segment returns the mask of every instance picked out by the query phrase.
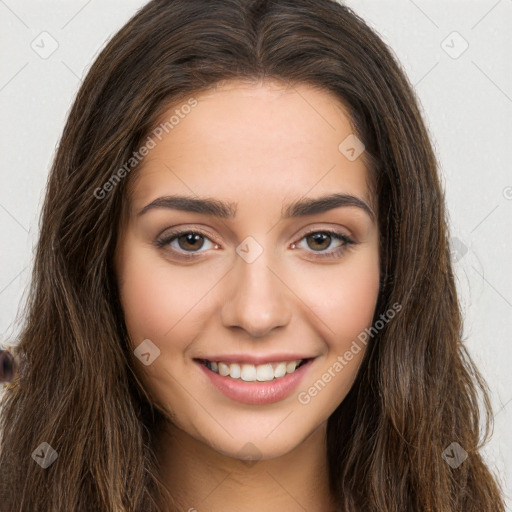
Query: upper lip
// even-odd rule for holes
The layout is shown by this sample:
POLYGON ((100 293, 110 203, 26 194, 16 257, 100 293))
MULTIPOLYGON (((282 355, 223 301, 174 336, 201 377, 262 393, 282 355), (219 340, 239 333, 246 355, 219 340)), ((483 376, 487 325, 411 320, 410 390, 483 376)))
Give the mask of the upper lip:
POLYGON ((214 356, 209 356, 194 358, 194 359, 202 361, 206 360, 212 362, 241 363, 257 365, 276 362, 287 362, 306 359, 311 359, 316 356, 311 356, 296 354, 282 354, 274 354, 258 356, 251 356, 247 354, 229 354, 214 356))

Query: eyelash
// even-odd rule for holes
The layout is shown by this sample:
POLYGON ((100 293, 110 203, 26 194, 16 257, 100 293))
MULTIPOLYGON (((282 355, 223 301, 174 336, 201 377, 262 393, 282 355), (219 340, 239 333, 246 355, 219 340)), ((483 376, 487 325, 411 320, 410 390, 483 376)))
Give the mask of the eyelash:
MULTIPOLYGON (((348 236, 340 232, 328 229, 318 230, 312 230, 304 234, 299 241, 299 242, 311 235, 320 233, 325 234, 342 242, 344 242, 344 244, 329 252, 319 252, 313 257, 316 259, 341 257, 350 245, 356 244, 354 240, 348 236)), ((165 236, 155 240, 155 244, 157 247, 162 249, 169 245, 172 241, 183 235, 188 234, 199 235, 209 239, 211 238, 206 234, 200 231, 192 230, 178 230, 170 233, 165 236)), ((190 260, 198 258, 198 252, 183 253, 172 249, 172 251, 176 253, 178 258, 186 260, 190 260)))

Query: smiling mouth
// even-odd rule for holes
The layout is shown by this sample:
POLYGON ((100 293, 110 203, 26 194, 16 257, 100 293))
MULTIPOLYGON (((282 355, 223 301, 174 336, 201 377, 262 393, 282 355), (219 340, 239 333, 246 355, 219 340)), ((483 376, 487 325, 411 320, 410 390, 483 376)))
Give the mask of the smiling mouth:
POLYGON ((306 363, 312 358, 305 359, 283 362, 285 361, 256 365, 244 363, 242 364, 217 361, 217 362, 201 359, 197 360, 211 371, 224 377, 239 381, 252 382, 256 381, 265 382, 280 379, 295 372, 299 368, 306 363))

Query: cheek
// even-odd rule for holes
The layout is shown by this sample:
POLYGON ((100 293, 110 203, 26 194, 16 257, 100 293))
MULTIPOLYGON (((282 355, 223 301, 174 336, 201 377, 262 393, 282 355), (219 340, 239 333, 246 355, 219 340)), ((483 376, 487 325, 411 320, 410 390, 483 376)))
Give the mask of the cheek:
POLYGON ((348 276, 344 283, 344 289, 337 299, 337 303, 332 312, 334 326, 334 330, 349 336, 351 339, 355 337, 363 330, 371 324, 375 310, 379 289, 379 277, 378 272, 370 272, 348 276), (334 313, 337 307, 338 314, 334 313))
POLYGON ((173 350, 189 343, 194 336, 194 332, 188 332, 194 322, 187 321, 197 316, 203 309, 208 301, 208 291, 212 289, 219 278, 207 271, 206 267, 200 268, 196 266, 174 266, 162 258, 155 258, 154 248, 134 248, 125 254, 124 262, 119 268, 123 283, 120 294, 126 325, 134 346, 148 337, 162 348, 173 350), (172 346, 166 340, 173 339, 172 346))
POLYGON ((315 315, 321 319, 320 331, 325 343, 325 357, 320 360, 315 370, 303 383, 297 394, 297 399, 300 404, 307 407, 311 415, 322 415, 327 418, 343 400, 352 387, 366 350, 367 336, 364 331, 371 326, 378 297, 379 287, 379 277, 378 258, 369 253, 367 259, 362 258, 350 265, 340 266, 339 271, 329 274, 329 287, 327 292, 315 287, 316 292, 311 292, 309 296, 315 315))
POLYGON ((154 339, 159 338, 161 334, 173 326, 173 318, 168 314, 174 310, 176 305, 173 301, 173 295, 163 279, 158 279, 158 272, 154 269, 149 269, 142 264, 138 265, 128 265, 125 270, 126 272, 125 281, 121 295, 121 299, 125 315, 126 325, 134 343, 145 338, 154 339))
POLYGON ((152 257, 153 250, 149 248, 140 248, 130 244, 129 239, 123 249, 123 258, 117 269, 122 285, 120 289, 120 296, 127 328, 134 345, 146 338, 153 340, 160 339, 163 333, 172 328, 174 323, 172 313, 176 308, 178 301, 171 285, 164 275, 164 267, 152 257))
MULTIPOLYGON (((187 322, 185 317, 196 317, 207 308, 210 301, 209 292, 214 288, 222 274, 207 265, 173 266, 163 259, 155 258, 153 248, 136 248, 125 252, 125 257, 118 269, 123 284, 120 291, 126 324, 134 344, 146 338, 162 341, 171 335, 174 340, 187 338, 187 322)), ((297 293, 324 325, 325 340, 338 340, 338 344, 358 335, 372 320, 379 290, 379 278, 378 259, 373 251, 367 251, 339 266, 309 267, 306 272, 299 271, 302 277, 288 276, 290 282, 295 282, 297 293)), ((195 335, 191 331, 189 339, 195 335)))
POLYGON ((343 350, 366 328, 371 325, 379 293, 379 275, 378 257, 372 252, 368 251, 363 257, 355 257, 335 270, 331 268, 323 271, 323 276, 316 273, 309 276, 302 281, 307 287, 303 288, 302 296, 307 298, 307 304, 315 314, 322 322, 321 333, 330 346, 329 348, 338 352, 343 350))

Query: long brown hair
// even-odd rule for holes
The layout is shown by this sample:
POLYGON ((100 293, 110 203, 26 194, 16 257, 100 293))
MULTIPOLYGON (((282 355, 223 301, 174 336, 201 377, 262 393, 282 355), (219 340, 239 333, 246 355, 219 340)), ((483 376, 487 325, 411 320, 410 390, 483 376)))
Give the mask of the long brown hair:
POLYGON ((24 326, 14 350, 22 365, 16 380, 5 387, 1 405, 0 500, 2 511, 53 511, 151 512, 159 510, 158 503, 173 501, 159 481, 154 439, 162 415, 140 383, 120 306, 112 259, 128 187, 138 168, 125 167, 168 107, 226 80, 274 79, 290 84, 308 83, 333 93, 348 107, 359 138, 364 142, 378 205, 381 264, 381 288, 374 319, 398 302, 402 310, 370 340, 365 358, 350 393, 328 420, 327 438, 331 489, 347 512, 422 511, 499 512, 505 510, 498 485, 478 451, 489 434, 492 415, 486 387, 462 341, 462 322, 451 263, 444 198, 438 176, 438 165, 412 88, 389 48, 350 8, 329 0, 152 0, 114 36, 91 67, 71 110, 49 176, 24 326), (469 454, 459 467, 448 464, 443 452, 451 445, 469 454), (57 453, 57 459, 44 470, 36 461, 35 450, 51 453, 45 442, 57 453))

